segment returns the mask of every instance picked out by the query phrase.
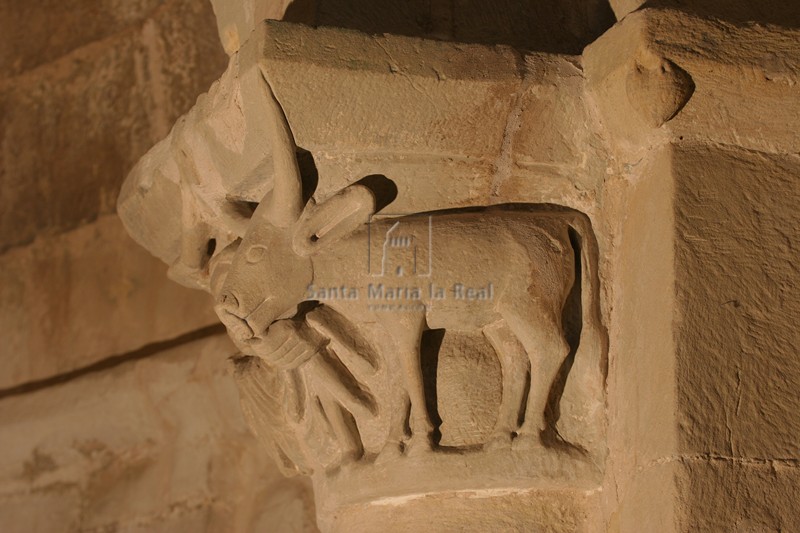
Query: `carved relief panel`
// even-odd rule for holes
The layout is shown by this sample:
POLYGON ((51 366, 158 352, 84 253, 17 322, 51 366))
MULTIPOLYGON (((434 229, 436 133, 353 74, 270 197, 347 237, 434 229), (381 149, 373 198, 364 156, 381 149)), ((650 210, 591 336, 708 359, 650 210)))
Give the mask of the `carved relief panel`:
POLYGON ((520 55, 510 50, 392 37, 373 38, 352 32, 267 23, 259 37, 233 57, 227 74, 133 173, 120 198, 120 212, 134 235, 170 264, 173 278, 210 292, 218 315, 241 352, 234 360, 244 410, 254 430, 287 474, 313 475, 322 516, 352 503, 436 491, 564 486, 587 489, 600 483, 605 455, 604 387, 606 340, 600 317, 597 245, 589 217, 577 208, 591 205, 590 179, 600 166, 585 159, 599 149, 596 138, 572 138, 580 152, 559 150, 574 119, 592 120, 579 105, 556 127, 533 140, 520 121, 559 115, 571 89, 579 91, 572 58, 520 55), (162 224, 158 240, 138 225, 155 201, 180 204, 179 220, 162 224), (308 62, 312 84, 325 83, 322 95, 293 80, 298 62, 308 62), (553 78, 563 79, 567 95, 546 96, 553 78), (477 71, 468 60, 484 56, 488 71, 477 71), (362 96, 347 93, 360 84, 368 88, 362 96), (389 101, 370 99, 372 87, 389 101), (396 55, 394 49, 427 53, 396 55))

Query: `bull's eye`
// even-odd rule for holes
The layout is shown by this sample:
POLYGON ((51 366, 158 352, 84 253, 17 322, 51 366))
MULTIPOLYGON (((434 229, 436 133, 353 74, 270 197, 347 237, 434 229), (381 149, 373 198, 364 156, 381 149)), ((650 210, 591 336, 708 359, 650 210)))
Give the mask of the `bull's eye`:
POLYGON ((266 258, 267 254, 267 247, 260 245, 252 245, 247 251, 245 258, 248 263, 257 263, 262 261, 266 258))

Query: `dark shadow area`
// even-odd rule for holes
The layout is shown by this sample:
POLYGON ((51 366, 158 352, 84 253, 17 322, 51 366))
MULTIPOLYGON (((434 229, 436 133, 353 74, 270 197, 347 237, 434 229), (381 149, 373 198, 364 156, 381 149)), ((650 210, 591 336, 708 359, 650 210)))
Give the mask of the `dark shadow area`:
POLYGON ((758 2, 750 0, 652 0, 645 3, 643 7, 652 8, 670 8, 706 18, 715 18, 740 24, 753 23, 772 24, 789 28, 795 28, 800 27, 800 4, 797 0, 779 1, 764 1, 758 2))
POLYGON ((428 329, 423 332, 420 345, 420 361, 423 377, 426 407, 430 420, 434 427, 432 438, 433 443, 438 446, 441 439, 441 433, 440 428, 442 421, 438 411, 437 381, 438 361, 439 353, 445 333, 445 329, 428 329))
MULTIPOLYGON (((530 394, 531 382, 531 367, 530 360, 528 360, 523 394, 520 404, 520 408, 517 417, 517 428, 521 427, 524 422, 527 410, 528 398, 530 394)), ((515 432, 513 436, 516 437, 517 433, 515 432)))
POLYGON ((308 313, 322 305, 319 301, 315 300, 304 300, 297 305, 297 312, 292 318, 292 320, 299 321, 304 321, 305 317, 308 313))
POLYGON ((491 214, 506 212, 512 212, 533 213, 542 212, 572 214, 578 214, 579 212, 571 208, 555 204, 543 203, 505 203, 486 206, 472 206, 458 207, 426 211, 414 214, 408 216, 428 216, 452 214, 473 213, 486 213, 488 217, 491 214))
POLYGON ((363 440, 355 418, 344 406, 340 405, 337 406, 340 411, 340 415, 346 426, 351 446, 350 459, 358 461, 365 456, 365 450, 363 446, 363 440))
POLYGON ((248 219, 252 218, 255 211, 259 204, 260 203, 246 200, 228 197, 228 202, 227 207, 230 213, 235 217, 248 219))
POLYGON ((372 34, 385 33, 471 43, 509 45, 519 49, 566 54, 580 54, 583 48, 597 38, 615 23, 615 17, 607 0, 402 0, 390 1, 360 0, 296 0, 287 9, 283 20, 315 26, 330 26, 348 28, 372 34))
POLYGON ((294 0, 287 8, 282 19, 287 22, 300 23, 310 25, 316 25, 316 0, 294 0))
POLYGON ((302 148, 297 148, 297 161, 302 181, 303 197, 304 205, 312 197, 318 185, 319 179, 319 174, 312 153, 302 148))
POLYGON ((395 183, 384 175, 376 175, 368 175, 355 183, 357 183, 366 187, 373 193, 376 203, 375 213, 379 212, 393 202, 396 198, 398 194, 398 189, 395 183))

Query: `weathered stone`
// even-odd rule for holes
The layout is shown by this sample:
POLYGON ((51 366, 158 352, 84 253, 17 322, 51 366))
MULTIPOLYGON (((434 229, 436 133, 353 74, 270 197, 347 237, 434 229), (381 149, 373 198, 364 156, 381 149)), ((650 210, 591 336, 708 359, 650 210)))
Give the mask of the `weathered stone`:
POLYGON ((374 525, 383 522, 385 531, 400 532, 431 529, 442 531, 482 532, 489 531, 538 531, 550 533, 584 533, 605 531, 592 514, 591 505, 596 496, 572 493, 568 491, 499 491, 486 490, 458 492, 447 494, 419 494, 412 498, 376 501, 369 504, 345 508, 328 522, 319 524, 327 530, 366 533, 374 530, 374 525))
POLYGON ((776 509, 764 519, 765 499, 750 503, 737 496, 761 486, 713 475, 706 464, 753 464, 796 458, 791 442, 797 426, 791 383, 796 380, 791 347, 796 345, 788 317, 797 315, 795 302, 785 295, 796 274, 790 258, 795 236, 797 191, 791 184, 798 172, 796 156, 798 116, 793 58, 797 56, 795 30, 703 20, 670 10, 647 10, 632 14, 587 49, 584 58, 587 80, 608 131, 622 179, 609 179, 604 196, 604 211, 621 213, 617 246, 609 250, 618 266, 610 273, 615 301, 610 323, 609 417, 615 420, 609 433, 610 458, 619 509, 610 528, 625 530, 707 531, 792 529, 781 498, 767 497, 776 509), (646 87, 629 86, 631 59, 645 55, 675 64, 690 76, 696 88, 685 105, 659 128, 649 127, 632 104, 636 97, 653 104, 646 87), (767 51, 779 60, 770 62, 771 76, 762 76, 761 59, 767 51), (614 454, 613 449, 635 450, 634 454, 614 454))
POLYGON ((0 2, 0 32, 5 37, 0 44, 0 79, 13 76, 52 61, 78 48, 125 31, 136 31, 136 27, 153 14, 154 10, 163 8, 169 1, 161 0, 135 0, 124 2, 106 0, 90 3, 74 0, 65 2, 44 1, 31 4, 12 2, 0 2))
POLYGON ((126 354, 150 343, 167 340, 214 323, 215 318, 206 295, 181 288, 166 280, 164 267, 130 240, 117 217, 109 215, 75 230, 52 237, 42 237, 30 245, 13 249, 0 256, 0 328, 3 332, 3 370, 0 374, 0 390, 74 371, 107 358, 126 354), (110 321, 125 326, 111 328, 110 321))
POLYGON ((678 501, 675 530, 708 533, 723 531, 734 531, 768 533, 799 530, 800 520, 796 511, 797 496, 800 492, 800 470, 796 457, 791 460, 740 460, 735 458, 706 456, 690 457, 681 460, 676 476, 678 501))
MULTIPOLYGON (((0 82, 0 183, 3 193, 0 197, 0 251, 29 242, 38 234, 64 231, 113 211, 115 199, 124 176, 143 153, 166 134, 175 119, 189 108, 196 98, 224 68, 224 55, 211 37, 197 39, 213 25, 208 8, 203 3, 173 0, 130 29, 110 35, 102 41, 89 43, 36 68, 0 82)), ((4 21, 16 21, 18 17, 0 17, 4 21)))
POLYGON ((800 137, 795 126, 800 118, 800 102, 797 97, 799 44, 800 31, 788 28, 775 28, 758 25, 742 25, 687 16, 679 11, 646 9, 630 15, 587 48, 584 62, 589 83, 599 96, 598 103, 604 122, 614 134, 620 149, 646 151, 664 135, 675 141, 695 141, 699 143, 716 143, 773 153, 793 153, 800 142, 800 137), (655 128, 643 120, 631 120, 632 100, 655 101, 655 95, 647 95, 646 86, 629 85, 632 71, 642 56, 657 65, 666 61, 676 66, 690 77, 695 88, 685 106, 662 128, 655 128), (725 47, 717 43, 731 43, 725 47))
POLYGON ((632 63, 626 82, 627 93, 631 105, 650 127, 658 127, 674 117, 690 99, 695 87, 692 78, 681 68, 672 62, 653 55, 643 54, 643 57, 637 59, 632 63))
POLYGON ((585 132, 597 126, 591 107, 580 97, 584 86, 576 58, 535 54, 524 56, 509 48, 436 42, 396 36, 376 37, 338 29, 314 29, 292 24, 264 22, 221 79, 176 126, 171 135, 140 161, 120 195, 119 210, 135 239, 172 266, 176 279, 195 287, 194 277, 208 264, 204 254, 211 238, 220 249, 241 235, 248 213, 246 202, 257 204, 272 185, 270 134, 258 118, 268 112, 262 74, 267 76, 290 122, 298 146, 314 155, 302 169, 309 180, 316 182, 316 196, 325 197, 363 177, 386 174, 400 190, 390 209, 392 214, 519 201, 534 203, 560 203, 585 211, 592 210, 607 166, 599 155, 603 141, 585 132), (179 184, 202 182, 202 203, 181 196, 179 184), (181 237, 180 226, 193 226, 192 232, 181 237), (182 205, 181 209, 163 209, 165 205, 182 205), (159 224, 148 228, 148 221, 159 219, 159 224), (391 161, 391 172, 387 174, 386 160, 391 161))
POLYGON ((0 462, 0 512, 5 532, 136 531, 313 531, 313 503, 308 485, 299 480, 283 480, 246 427, 240 411, 236 389, 231 378, 228 358, 237 351, 226 338, 218 336, 179 347, 147 359, 126 363, 109 370, 88 374, 62 385, 0 400, 0 437, 4 452, 0 462))
POLYGON ((800 361, 797 357, 800 335, 796 324, 800 311, 800 300, 792 296, 797 281, 797 251, 800 241, 798 206, 800 202, 800 158, 796 155, 774 155, 739 149, 708 147, 691 143, 676 147, 673 162, 675 175, 676 257, 676 316, 677 404, 681 453, 767 460, 797 457, 797 436, 800 432, 800 400, 795 389, 800 380, 800 361))

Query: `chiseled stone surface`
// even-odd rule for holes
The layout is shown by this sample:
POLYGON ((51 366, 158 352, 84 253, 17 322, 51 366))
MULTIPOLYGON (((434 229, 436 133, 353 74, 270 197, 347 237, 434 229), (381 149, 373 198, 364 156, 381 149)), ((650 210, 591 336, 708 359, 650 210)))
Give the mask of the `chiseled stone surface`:
POLYGON ((385 500, 343 509, 334 516, 331 530, 364 533, 374 531, 374 523, 387 522, 387 531, 397 532, 429 530, 433 522, 437 531, 454 531, 476 533, 488 531, 511 532, 532 531, 546 533, 598 533, 606 531, 592 509, 596 495, 586 495, 554 490, 550 491, 468 491, 449 494, 422 495, 403 501, 385 500))
POLYGON ((682 453, 761 461, 798 459, 798 436, 800 432, 800 398, 796 389, 800 381, 800 362, 798 358, 800 303, 796 293, 798 272, 797 251, 800 240, 800 186, 800 158, 795 154, 778 155, 739 149, 688 144, 676 147, 673 159, 676 177, 676 295, 678 398, 680 447, 682 453))
POLYGON ((706 458, 698 459, 687 458, 681 461, 676 475, 677 495, 676 531, 695 531, 705 533, 724 531, 771 533, 800 530, 800 516, 797 512, 797 497, 800 492, 800 465, 796 458, 789 460, 745 460, 729 458, 706 458))
POLYGON ((610 335, 620 340, 611 354, 609 379, 610 447, 636 453, 610 453, 616 497, 620 503, 614 522, 624 530, 729 531, 793 530, 795 513, 777 489, 766 489, 765 468, 782 468, 770 479, 795 497, 797 406, 792 384, 800 381, 800 369, 795 361, 797 301, 789 295, 798 275, 791 258, 797 245, 798 160, 797 29, 706 20, 673 10, 643 10, 629 16, 587 49, 585 67, 603 121, 611 130, 625 180, 611 185, 608 205, 617 205, 623 221, 618 250, 624 258, 612 277, 617 296, 610 335), (673 64, 691 76, 695 90, 676 116, 654 131, 647 128, 649 110, 633 104, 651 101, 631 91, 633 85, 660 93, 675 84, 673 64), (662 497, 664 505, 649 507, 648 497, 662 497))
POLYGON ((310 181, 317 176, 317 198, 327 197, 365 176, 384 175, 396 183, 399 192, 389 208, 392 214, 495 204, 510 201, 559 204, 594 215, 605 177, 614 162, 601 155, 607 149, 592 104, 583 98, 584 82, 578 57, 519 52, 511 48, 431 41, 392 35, 376 36, 335 28, 318 28, 268 21, 260 24, 245 48, 233 58, 225 74, 176 125, 171 134, 140 160, 121 192, 118 209, 135 240, 179 271, 203 265, 207 240, 214 238, 220 250, 244 230, 249 211, 272 186, 272 144, 263 117, 270 112, 265 102, 263 75, 267 76, 289 122, 298 147, 312 154, 300 161, 310 181), (183 226, 192 228, 182 240, 183 226), (158 219, 157 231, 150 226, 158 219))
POLYGON ((0 514, 3 532, 102 532, 203 531, 216 532, 286 531, 315 532, 311 489, 301 480, 284 480, 247 428, 241 413, 228 359, 236 350, 223 335, 199 340, 141 360, 124 363, 112 369, 85 375, 64 384, 14 397, 0 398, 0 440, 4 444, 0 465, 0 514))
POLYGON ((28 246, 14 248, 0 256, 0 328, 3 332, 2 358, 3 366, 0 372, 0 390, 74 371, 110 357, 124 355, 151 343, 168 340, 215 323, 216 319, 206 295, 180 287, 166 278, 166 270, 161 263, 139 247, 127 236, 116 215, 108 215, 80 228, 51 237, 41 237, 28 246))

